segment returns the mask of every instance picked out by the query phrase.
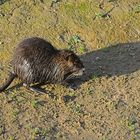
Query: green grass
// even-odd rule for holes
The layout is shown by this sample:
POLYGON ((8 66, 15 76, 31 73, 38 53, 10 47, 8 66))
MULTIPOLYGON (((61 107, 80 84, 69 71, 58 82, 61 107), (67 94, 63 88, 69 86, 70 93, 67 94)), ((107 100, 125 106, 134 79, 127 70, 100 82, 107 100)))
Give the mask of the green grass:
POLYGON ((90 77, 92 81, 94 81, 99 77, 95 74, 94 74, 90 77))
POLYGON ((15 137, 14 136, 10 136, 8 140, 15 140, 15 137))
POLYGON ((133 10, 134 10, 135 13, 140 13, 140 5, 136 5, 138 6, 135 6, 133 10))
POLYGON ((71 50, 79 54, 84 54, 87 50, 86 46, 83 40, 77 35, 73 35, 69 38, 71 39, 68 41, 67 49, 71 50))
POLYGON ((36 109, 40 107, 45 105, 46 101, 35 99, 33 99, 30 103, 32 107, 36 109))
POLYGON ((4 4, 6 2, 11 0, 0 0, 0 5, 4 4))
POLYGON ((46 129, 40 128, 41 127, 36 127, 32 130, 32 134, 31 139, 34 140, 40 138, 38 139, 43 139, 47 136, 46 133, 46 129))
POLYGON ((138 126, 137 127, 138 122, 137 121, 135 117, 134 119, 134 116, 128 119, 128 127, 131 139, 135 139, 133 140, 140 138, 140 130, 138 126))
POLYGON ((31 106, 36 109, 40 106, 40 102, 37 100, 35 99, 31 101, 31 106))

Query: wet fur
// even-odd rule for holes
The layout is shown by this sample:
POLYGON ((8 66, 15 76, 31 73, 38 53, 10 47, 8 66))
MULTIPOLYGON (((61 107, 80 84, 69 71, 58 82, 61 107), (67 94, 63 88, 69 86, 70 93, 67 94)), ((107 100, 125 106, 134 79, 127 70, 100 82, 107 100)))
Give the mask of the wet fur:
POLYGON ((1 87, 0 90, 2 91, 7 88, 10 83, 12 82, 15 77, 17 77, 21 79, 23 83, 26 83, 27 85, 39 83, 60 83, 65 80, 69 77, 73 77, 77 73, 84 67, 82 63, 78 57, 71 51, 67 50, 58 50, 51 45, 50 43, 45 40, 41 38, 33 37, 34 38, 29 38, 22 41, 17 47, 14 52, 13 58, 11 64, 13 68, 13 74, 10 80, 1 87))

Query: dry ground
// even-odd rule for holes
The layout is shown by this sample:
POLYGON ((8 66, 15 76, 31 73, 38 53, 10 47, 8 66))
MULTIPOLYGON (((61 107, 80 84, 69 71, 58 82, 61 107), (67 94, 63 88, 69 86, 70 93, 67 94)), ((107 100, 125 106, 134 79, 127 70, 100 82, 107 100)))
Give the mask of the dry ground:
POLYGON ((55 47, 63 49, 66 48, 71 49, 80 56, 83 61, 86 68, 86 74, 74 83, 77 84, 77 89, 73 91, 61 85, 48 85, 44 86, 55 95, 51 96, 43 94, 34 93, 21 86, 12 86, 19 84, 20 80, 15 80, 12 84, 10 89, 0 94, 0 140, 140 140, 140 52, 140 0, 0 0, 0 85, 4 80, 8 72, 10 59, 14 48, 19 41, 26 37, 35 36, 43 37, 51 42, 55 47))

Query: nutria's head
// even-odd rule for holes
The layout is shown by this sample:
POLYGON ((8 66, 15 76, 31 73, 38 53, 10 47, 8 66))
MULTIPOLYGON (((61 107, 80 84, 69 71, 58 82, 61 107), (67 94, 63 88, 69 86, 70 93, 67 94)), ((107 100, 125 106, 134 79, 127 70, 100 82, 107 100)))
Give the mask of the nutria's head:
POLYGON ((62 65, 64 72, 64 79, 70 79, 78 76, 82 76, 85 70, 84 66, 80 59, 79 58, 73 51, 67 50, 61 50, 59 53, 59 55, 61 59, 62 65))

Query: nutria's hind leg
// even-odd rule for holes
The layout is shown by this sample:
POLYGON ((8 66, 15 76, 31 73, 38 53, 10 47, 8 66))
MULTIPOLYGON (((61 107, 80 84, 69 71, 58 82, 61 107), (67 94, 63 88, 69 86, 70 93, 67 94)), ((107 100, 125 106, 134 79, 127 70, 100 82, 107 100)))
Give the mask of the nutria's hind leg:
POLYGON ((25 83, 23 83, 23 87, 24 86, 28 89, 32 91, 37 93, 44 94, 48 93, 48 91, 44 89, 43 90, 40 86, 44 84, 39 84, 31 86, 25 83))
POLYGON ((41 83, 36 85, 31 86, 25 83, 23 83, 23 87, 24 86, 28 89, 34 92, 42 94, 48 94, 51 98, 55 98, 54 92, 53 94, 51 91, 49 91, 44 89, 39 86, 45 85, 43 84, 45 83, 41 83))
POLYGON ((49 93, 47 91, 39 87, 32 86, 28 88, 30 89, 28 90, 30 90, 37 93, 44 94, 49 93))

